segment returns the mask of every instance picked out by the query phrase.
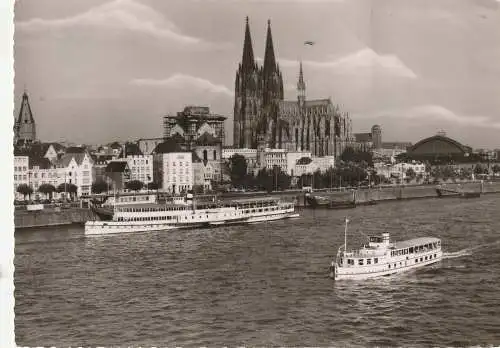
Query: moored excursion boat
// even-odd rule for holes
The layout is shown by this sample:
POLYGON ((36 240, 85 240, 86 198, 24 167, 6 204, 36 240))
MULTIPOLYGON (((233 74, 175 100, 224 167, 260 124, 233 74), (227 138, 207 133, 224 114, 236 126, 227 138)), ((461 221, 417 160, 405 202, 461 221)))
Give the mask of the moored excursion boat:
POLYGON ((157 203, 157 195, 152 193, 148 194, 131 194, 111 195, 102 197, 100 200, 95 199, 90 202, 90 208, 92 212, 98 216, 100 220, 105 221, 112 220, 115 206, 129 205, 133 205, 150 203, 154 204, 157 203))
POLYGON ((369 245, 363 245, 360 249, 347 251, 347 226, 349 221, 346 217, 345 226, 345 243, 338 250, 335 261, 332 261, 330 268, 330 276, 336 280, 347 279, 363 279, 381 276, 385 276, 406 271, 438 262, 442 259, 441 240, 434 237, 426 237, 418 238, 397 242, 391 242, 389 233, 384 233, 380 236, 373 236, 369 237, 369 245))
POLYGON ((155 231, 188 228, 195 228, 235 224, 241 224, 263 222, 298 217, 293 203, 283 202, 278 198, 251 199, 226 202, 209 201, 196 203, 190 196, 187 201, 188 204, 149 204, 145 203, 114 206, 112 218, 108 221, 86 221, 85 226, 85 235, 95 235, 155 231))

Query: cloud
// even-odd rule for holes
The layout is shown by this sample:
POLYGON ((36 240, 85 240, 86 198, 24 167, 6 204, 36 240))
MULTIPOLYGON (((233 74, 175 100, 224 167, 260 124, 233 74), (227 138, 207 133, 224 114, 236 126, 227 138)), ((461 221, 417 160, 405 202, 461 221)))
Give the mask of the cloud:
POLYGON ((197 88, 195 89, 206 91, 213 93, 221 94, 232 97, 235 94, 225 86, 212 83, 211 81, 201 78, 183 74, 175 74, 170 77, 166 79, 161 80, 151 79, 135 79, 129 82, 130 84, 138 86, 165 87, 169 88, 182 89, 197 88))
POLYGON ((194 45, 203 43, 202 39, 182 34, 173 22, 169 21, 160 13, 150 7, 133 0, 114 0, 92 8, 87 11, 70 17, 46 20, 48 19, 35 18, 22 22, 16 22, 16 29, 23 31, 36 32, 46 29, 65 29, 73 27, 94 27, 114 29, 123 29, 141 33, 161 38, 166 38, 181 44, 194 45))
MULTIPOLYGON (((368 47, 342 57, 328 61, 315 61, 307 60, 303 61, 303 65, 315 69, 330 70, 335 73, 358 74, 367 70, 371 71, 382 71, 396 76, 413 79, 417 78, 416 74, 409 68, 395 55, 380 55, 368 47)), ((298 67, 300 61, 285 59, 280 59, 279 64, 283 67, 298 67)), ((256 58, 261 62, 263 58, 256 58)))
POLYGON ((500 129, 500 123, 494 121, 489 117, 479 115, 475 116, 467 115, 460 115, 440 105, 434 105, 421 105, 406 109, 380 111, 372 114, 359 115, 355 115, 355 118, 379 118, 386 117, 402 119, 407 119, 427 121, 438 121, 465 126, 500 129))

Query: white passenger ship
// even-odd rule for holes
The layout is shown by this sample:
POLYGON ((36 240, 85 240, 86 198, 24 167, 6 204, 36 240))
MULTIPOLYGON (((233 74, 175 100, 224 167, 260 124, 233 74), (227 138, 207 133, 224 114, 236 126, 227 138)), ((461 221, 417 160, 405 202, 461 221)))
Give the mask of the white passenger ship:
POLYGON ((85 226, 85 235, 96 235, 139 232, 169 230, 183 228, 194 228, 233 224, 253 223, 298 217, 293 203, 283 202, 278 198, 264 198, 233 201, 228 203, 214 202, 207 202, 196 204, 149 204, 145 203, 114 206, 113 212, 109 221, 86 221, 85 226))
POLYGON ((347 251, 347 225, 350 220, 346 219, 345 224, 345 244, 339 248, 335 261, 332 261, 330 268, 330 276, 336 280, 345 279, 363 279, 381 276, 385 276, 406 271, 438 262, 442 259, 441 241, 437 238, 429 237, 417 238, 399 242, 391 242, 389 233, 383 233, 381 236, 369 237, 369 245, 363 245, 361 249, 347 251))

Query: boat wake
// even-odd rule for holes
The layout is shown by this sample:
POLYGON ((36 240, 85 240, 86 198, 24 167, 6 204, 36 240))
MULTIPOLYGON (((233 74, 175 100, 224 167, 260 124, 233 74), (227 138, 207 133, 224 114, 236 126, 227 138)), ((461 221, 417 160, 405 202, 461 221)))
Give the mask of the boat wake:
POLYGON ((461 257, 468 256, 472 255, 473 248, 468 248, 453 252, 444 252, 443 255, 442 259, 450 259, 457 258, 461 257))
POLYGON ((500 240, 498 240, 492 243, 488 243, 477 245, 473 247, 466 248, 455 252, 444 252, 443 255, 443 259, 450 259, 468 256, 472 255, 476 250, 483 249, 487 247, 497 246, 500 245, 500 240))

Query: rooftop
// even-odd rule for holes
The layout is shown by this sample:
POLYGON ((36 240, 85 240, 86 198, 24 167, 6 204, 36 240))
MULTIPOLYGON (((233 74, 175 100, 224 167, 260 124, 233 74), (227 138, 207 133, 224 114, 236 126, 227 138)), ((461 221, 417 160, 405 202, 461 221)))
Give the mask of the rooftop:
POLYGON ((105 170, 106 173, 122 173, 128 170, 128 165, 126 161, 111 161, 113 162, 109 162, 105 170))
POLYGON ((179 152, 188 152, 173 138, 168 138, 163 142, 157 145, 153 151, 153 153, 158 154, 166 153, 179 152))

